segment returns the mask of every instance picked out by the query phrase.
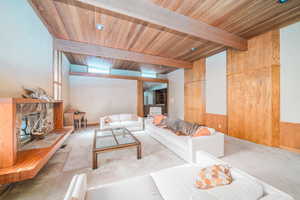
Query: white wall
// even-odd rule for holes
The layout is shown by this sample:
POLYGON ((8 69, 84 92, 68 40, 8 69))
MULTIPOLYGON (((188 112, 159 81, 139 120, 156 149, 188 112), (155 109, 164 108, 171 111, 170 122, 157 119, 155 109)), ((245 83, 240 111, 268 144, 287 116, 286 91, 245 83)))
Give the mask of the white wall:
POLYGON ((69 76, 70 64, 68 60, 64 54, 63 53, 62 60, 62 98, 64 101, 64 107, 66 108, 68 107, 70 103, 69 92, 69 76))
POLYGON ((70 103, 72 107, 79 110, 87 113, 88 122, 98 122, 100 117, 110 114, 131 113, 136 114, 137 110, 137 84, 135 80, 130 80, 112 79, 92 77, 88 77, 70 76, 70 103))
POLYGON ((0 97, 19 97, 22 92, 22 86, 29 87, 40 87, 49 92, 51 91, 51 87, 52 51, 52 38, 42 23, 28 3, 27 1, 13 0, 5 0, 0 2, 0 28, 1 26, 0 35, 0 97))
POLYGON ((280 32, 280 50, 281 72, 281 121, 288 122, 300 123, 300 22, 295 24, 294 24, 281 29, 280 32))
POLYGON ((183 69, 179 69, 175 71, 168 74, 169 84, 168 96, 169 98, 168 103, 168 107, 169 117, 174 118, 184 119, 184 71, 183 69))
POLYGON ((211 56, 206 59, 206 112, 208 113, 217 114, 221 114, 226 115, 227 113, 227 97, 226 64, 226 51, 221 52, 221 53, 211 56))

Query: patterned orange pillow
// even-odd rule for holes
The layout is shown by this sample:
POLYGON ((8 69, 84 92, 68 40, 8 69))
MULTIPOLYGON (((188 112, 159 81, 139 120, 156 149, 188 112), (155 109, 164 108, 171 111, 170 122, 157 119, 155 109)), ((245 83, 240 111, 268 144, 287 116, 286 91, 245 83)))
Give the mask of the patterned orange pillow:
POLYGON ((201 127, 197 129, 196 133, 192 135, 192 137, 205 136, 210 136, 212 134, 210 130, 208 128, 204 127, 201 127))
POLYGON ((165 117, 164 115, 157 115, 155 116, 154 117, 153 124, 155 125, 159 125, 165 117))
POLYGON ((111 118, 110 117, 106 117, 104 120, 104 123, 107 124, 112 122, 111 118))
POLYGON ((209 167, 201 169, 196 179, 196 187, 200 189, 208 189, 220 186, 231 184, 233 180, 231 175, 229 167, 224 165, 214 165, 209 167))

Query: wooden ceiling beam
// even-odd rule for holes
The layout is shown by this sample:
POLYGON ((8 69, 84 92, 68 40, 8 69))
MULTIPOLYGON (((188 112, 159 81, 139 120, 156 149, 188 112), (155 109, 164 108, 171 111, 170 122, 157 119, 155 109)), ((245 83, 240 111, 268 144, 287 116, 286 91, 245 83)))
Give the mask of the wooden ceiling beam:
POLYGON ((69 75, 74 76, 78 76, 93 77, 104 78, 117 79, 134 80, 141 80, 147 82, 155 82, 164 83, 168 83, 168 79, 151 78, 136 76, 128 76, 122 75, 104 74, 97 73, 81 72, 69 72, 69 75))
POLYGON ((247 50, 247 40, 244 39, 236 35, 216 27, 180 14, 164 8, 157 5, 148 0, 128 0, 124 1, 120 0, 77 0, 77 1, 110 11, 116 13, 152 24, 174 31, 201 39, 237 49, 240 50, 247 50))
POLYGON ((153 64, 162 66, 166 66, 178 68, 192 68, 193 64, 190 62, 162 57, 139 53, 131 51, 112 48, 102 46, 98 45, 79 42, 72 41, 68 40, 54 39, 54 48, 61 51, 66 52, 91 56, 95 56, 107 58, 111 58, 115 59, 131 61, 148 64, 153 64))

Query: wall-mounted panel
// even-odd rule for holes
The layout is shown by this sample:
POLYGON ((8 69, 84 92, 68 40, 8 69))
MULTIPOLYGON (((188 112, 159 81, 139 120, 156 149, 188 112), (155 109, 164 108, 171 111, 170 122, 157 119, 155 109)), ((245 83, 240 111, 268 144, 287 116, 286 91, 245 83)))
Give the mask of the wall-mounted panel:
POLYGON ((205 59, 201 59, 195 62, 192 69, 185 69, 184 86, 184 118, 186 121, 200 124, 204 124, 205 122, 205 59))
POLYGON ((280 93, 279 88, 280 84, 279 71, 280 67, 279 58, 279 31, 271 31, 249 40, 247 51, 228 50, 227 55, 227 72, 228 94, 227 98, 228 104, 228 131, 229 135, 261 144, 272 146, 279 146, 279 120, 280 116, 279 111, 279 103, 280 93))

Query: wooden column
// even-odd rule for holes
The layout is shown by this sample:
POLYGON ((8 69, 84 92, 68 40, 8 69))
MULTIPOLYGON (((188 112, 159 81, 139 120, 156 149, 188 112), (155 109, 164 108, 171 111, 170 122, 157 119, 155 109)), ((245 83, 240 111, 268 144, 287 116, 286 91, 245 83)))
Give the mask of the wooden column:
POLYGON ((139 80, 137 80, 137 115, 140 117, 144 117, 144 96, 143 85, 143 81, 139 80))
POLYGON ((248 51, 241 51, 229 49, 227 53, 227 70, 228 92, 227 98, 228 106, 228 135, 251 141, 257 143, 272 146, 279 146, 280 95, 280 73, 279 50, 279 31, 275 30, 261 35, 249 40, 248 45, 248 51))
POLYGON ((205 122, 205 59, 201 59, 195 62, 194 61, 193 68, 191 69, 185 69, 184 82, 185 80, 184 87, 184 115, 185 121, 191 122, 193 123, 204 124, 205 122))
POLYGON ((53 104, 54 119, 54 123, 55 129, 63 129, 64 127, 64 109, 63 102, 59 103, 57 103, 53 104))

